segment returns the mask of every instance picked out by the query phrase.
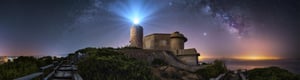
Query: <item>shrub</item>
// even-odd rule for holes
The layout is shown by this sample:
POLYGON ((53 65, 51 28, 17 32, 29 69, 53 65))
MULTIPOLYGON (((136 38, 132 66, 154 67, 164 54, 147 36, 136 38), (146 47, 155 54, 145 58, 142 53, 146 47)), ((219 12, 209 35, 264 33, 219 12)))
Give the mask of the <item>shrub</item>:
POLYGON ((163 60, 159 59, 154 59, 151 64, 157 66, 163 66, 168 64, 163 60))
POLYGON ((0 66, 0 80, 10 80, 27 75, 31 74, 35 72, 38 72, 39 71, 39 67, 41 67, 52 63, 53 62, 51 58, 47 57, 43 57, 39 59, 35 59, 34 57, 28 56, 21 56, 19 57, 12 62, 5 63, 1 65, 0 66))
POLYGON ((247 72, 250 80, 300 80, 296 75, 286 70, 276 67, 269 67, 267 68, 258 68, 250 70, 247 72))
POLYGON ((151 72, 150 66, 145 62, 138 61, 132 58, 130 58, 126 56, 125 55, 115 51, 112 49, 97 49, 97 51, 92 52, 94 53, 89 53, 89 56, 79 62, 78 66, 79 74, 86 80, 151 80, 155 79, 151 72))
POLYGON ((215 60, 213 64, 208 64, 208 67, 207 67, 203 69, 198 70, 196 73, 201 75, 202 76, 206 79, 208 80, 210 78, 216 77, 221 74, 226 72, 227 70, 227 69, 223 61, 217 60, 215 60))

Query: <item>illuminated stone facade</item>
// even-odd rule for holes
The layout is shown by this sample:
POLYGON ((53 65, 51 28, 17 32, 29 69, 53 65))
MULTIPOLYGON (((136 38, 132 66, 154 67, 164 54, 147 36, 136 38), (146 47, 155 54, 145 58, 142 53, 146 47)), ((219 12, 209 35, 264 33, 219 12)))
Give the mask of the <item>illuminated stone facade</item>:
POLYGON ((186 64, 193 65, 197 65, 198 63, 198 58, 199 54, 196 50, 195 48, 189 49, 185 49, 184 47, 184 43, 187 42, 187 39, 182 33, 178 32, 177 31, 170 34, 164 33, 156 33, 148 35, 144 37, 143 36, 143 27, 139 25, 136 24, 132 26, 130 30, 130 47, 134 47, 142 49, 146 51, 147 50, 154 50, 167 51, 171 53, 176 56, 177 59, 186 64))
POLYGON ((145 36, 143 40, 143 49, 161 50, 165 50, 170 51, 175 55, 176 55, 178 59, 185 63, 192 65, 196 65, 198 64, 198 60, 199 52, 198 54, 195 48, 189 49, 184 49, 184 44, 187 40, 187 39, 184 35, 179 32, 175 32, 170 34, 162 33, 156 33, 145 36))
POLYGON ((133 25, 130 30, 130 39, 129 43, 130 41, 130 46, 133 47, 142 48, 143 46, 143 28, 139 25, 133 25))

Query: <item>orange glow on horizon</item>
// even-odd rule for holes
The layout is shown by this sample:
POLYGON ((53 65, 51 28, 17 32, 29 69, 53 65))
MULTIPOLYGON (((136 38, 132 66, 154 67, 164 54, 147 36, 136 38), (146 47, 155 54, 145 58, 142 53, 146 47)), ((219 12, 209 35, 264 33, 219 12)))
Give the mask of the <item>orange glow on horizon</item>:
MULTIPOLYGON (((282 59, 282 58, 274 56, 257 56, 259 55, 253 56, 255 55, 249 56, 250 55, 246 56, 242 56, 232 57, 228 57, 226 58, 231 59, 246 60, 256 61, 261 60, 277 60, 282 59)), ((217 57, 205 56, 198 56, 198 61, 203 61, 207 59, 221 59, 221 57, 217 57)))
POLYGON ((205 57, 203 56, 198 56, 198 61, 203 61, 205 57))
POLYGON ((282 59, 278 57, 264 56, 242 56, 240 57, 233 57, 234 59, 247 60, 275 60, 282 59))

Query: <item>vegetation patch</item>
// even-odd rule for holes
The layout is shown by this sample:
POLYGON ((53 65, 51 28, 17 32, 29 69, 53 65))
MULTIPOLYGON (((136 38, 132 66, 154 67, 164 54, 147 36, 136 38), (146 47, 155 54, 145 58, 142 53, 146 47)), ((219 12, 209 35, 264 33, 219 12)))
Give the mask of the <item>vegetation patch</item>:
POLYGON ((49 57, 44 57, 37 59, 31 56, 21 56, 19 57, 12 62, 8 62, 1 65, 0 66, 0 79, 3 80, 10 80, 21 77, 27 75, 37 72, 38 72, 40 67, 48 65, 52 63, 53 62, 52 58, 48 56, 49 57))
POLYGON ((159 59, 154 59, 151 64, 154 66, 164 66, 168 64, 163 60, 159 59))
POLYGON ((87 57, 86 57, 80 61, 78 65, 79 73, 85 80, 152 80, 157 79, 152 75, 151 70, 149 65, 145 62, 139 61, 133 58, 130 58, 121 53, 114 51, 114 49, 106 48, 99 48, 101 49, 95 48, 87 48, 85 49, 81 49, 80 51, 76 51, 87 55, 87 57))
POLYGON ((276 67, 270 67, 266 68, 259 68, 253 69, 247 72, 248 76, 249 74, 249 79, 252 80, 300 80, 300 76, 298 74, 298 76, 286 70, 276 67))
POLYGON ((196 73, 200 75, 207 80, 209 80, 209 78, 213 78, 216 77, 221 74, 227 72, 227 69, 223 61, 217 60, 215 60, 213 64, 207 64, 208 66, 207 67, 203 69, 199 69, 196 73))

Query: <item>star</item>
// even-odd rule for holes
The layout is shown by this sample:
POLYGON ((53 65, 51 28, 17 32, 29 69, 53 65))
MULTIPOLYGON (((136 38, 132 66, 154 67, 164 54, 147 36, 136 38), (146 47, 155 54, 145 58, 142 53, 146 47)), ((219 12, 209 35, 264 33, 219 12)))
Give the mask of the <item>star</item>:
POLYGON ((169 2, 169 6, 172 6, 174 4, 171 2, 169 2))
POLYGON ((207 36, 207 33, 205 32, 204 31, 203 36, 207 36))

